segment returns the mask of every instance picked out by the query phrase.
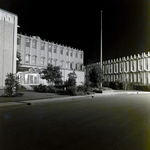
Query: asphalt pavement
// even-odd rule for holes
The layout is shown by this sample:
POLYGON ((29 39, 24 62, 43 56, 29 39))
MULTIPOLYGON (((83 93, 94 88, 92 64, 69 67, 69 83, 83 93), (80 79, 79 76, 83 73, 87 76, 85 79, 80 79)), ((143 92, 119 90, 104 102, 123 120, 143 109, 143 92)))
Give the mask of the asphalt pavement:
POLYGON ((89 95, 89 97, 85 97, 74 99, 74 98, 66 100, 54 101, 42 103, 35 102, 30 105, 24 105, 26 104, 12 106, 2 107, 0 109, 0 150, 35 150, 50 150, 48 149, 57 150, 125 150, 150 150, 150 94, 137 94, 123 94, 95 95, 96 96, 89 95))

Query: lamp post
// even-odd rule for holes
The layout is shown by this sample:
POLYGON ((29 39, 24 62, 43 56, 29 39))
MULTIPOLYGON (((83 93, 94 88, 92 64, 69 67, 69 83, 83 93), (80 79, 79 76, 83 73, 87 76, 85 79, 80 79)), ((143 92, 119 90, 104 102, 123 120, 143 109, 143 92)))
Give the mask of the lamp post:
MULTIPOLYGON (((100 55, 100 75, 102 72, 102 9, 101 11, 101 40, 100 44, 101 42, 100 55)), ((101 81, 100 86, 102 90, 102 78, 101 81)))

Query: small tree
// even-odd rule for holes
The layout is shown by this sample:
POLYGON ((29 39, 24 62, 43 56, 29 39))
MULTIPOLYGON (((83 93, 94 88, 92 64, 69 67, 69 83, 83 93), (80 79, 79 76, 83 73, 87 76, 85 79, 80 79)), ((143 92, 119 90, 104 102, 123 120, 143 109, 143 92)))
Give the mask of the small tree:
POLYGON ((68 74, 68 81, 67 82, 68 86, 76 86, 76 80, 77 76, 74 70, 73 72, 68 74))
POLYGON ((69 73, 68 76, 68 80, 66 82, 67 87, 67 91, 69 95, 75 95, 73 96, 77 95, 77 92, 76 81, 77 76, 74 70, 73 72, 69 73))
POLYGON ((11 97, 16 95, 18 91, 19 87, 19 77, 12 73, 10 73, 6 75, 5 83, 4 94, 6 96, 11 96, 11 97))
POLYGON ((47 68, 42 70, 40 73, 42 79, 46 79, 49 84, 53 85, 53 83, 57 83, 58 85, 58 82, 62 82, 62 78, 61 80, 62 76, 62 72, 60 71, 60 67, 58 66, 53 66, 52 64, 48 64, 47 68))
POLYGON ((100 87, 100 85, 103 80, 103 73, 99 66, 100 65, 95 65, 97 66, 94 66, 91 70, 89 74, 89 81, 91 82, 91 86, 94 87, 100 87))

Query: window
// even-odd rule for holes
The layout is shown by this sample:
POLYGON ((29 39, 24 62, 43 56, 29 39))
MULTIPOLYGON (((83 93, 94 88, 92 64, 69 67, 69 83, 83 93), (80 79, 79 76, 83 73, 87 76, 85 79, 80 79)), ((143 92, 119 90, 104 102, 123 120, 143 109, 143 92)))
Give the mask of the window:
POLYGON ((145 58, 145 68, 148 69, 148 58, 145 58))
POLYGON ((21 39, 19 38, 17 38, 17 45, 20 45, 21 41, 21 39))
POLYGON ((70 54, 71 58, 73 56, 73 52, 71 52, 70 54))
POLYGON ((66 54, 68 57, 69 53, 69 50, 66 50, 66 54))
POLYGON ((60 54, 63 54, 63 48, 60 49, 60 54))
POLYGON ((116 74, 118 71, 118 64, 116 62, 115 69, 116 74))
POLYGON ((57 53, 57 47, 55 45, 54 49, 54 53, 57 53))
POLYGON ((63 67, 63 61, 60 61, 60 67, 63 67))
POLYGON ((44 47, 45 45, 43 41, 41 44, 41 50, 44 50, 44 47))
POLYGON ((69 62, 66 62, 66 69, 69 69, 69 62))
POLYGON ((49 43, 48 47, 48 51, 51 52, 51 45, 49 43))
POLYGON ((36 56, 34 56, 36 55, 32 56, 32 64, 36 64, 36 56))
POLYGON ((82 63, 80 66, 80 70, 82 71, 82 63))
POLYGON ((76 51, 76 59, 78 57, 78 53, 76 51))
POLYGON ((25 63, 29 63, 30 57, 29 55, 25 55, 25 63))
POLYGON ((30 47, 30 41, 27 37, 26 42, 26 47, 30 47))
POLYGON ((49 58, 48 60, 48 64, 52 64, 52 58, 49 58))
POLYGON ((81 60, 82 58, 82 53, 80 56, 81 60))
POLYGON ((74 64, 70 63, 70 69, 73 70, 73 65, 74 64))
POLYGON ((78 65, 77 63, 75 69, 77 70, 78 69, 78 65))
POLYGON ((132 61, 132 69, 134 72, 134 61, 132 61))
POLYGON ((36 41, 33 41, 32 45, 33 46, 31 47, 36 49, 36 41))
POLYGON ((43 65, 44 65, 44 57, 41 57, 41 61, 40 64, 43 65))
POLYGON ((142 70, 142 60, 140 60, 140 70, 142 70))

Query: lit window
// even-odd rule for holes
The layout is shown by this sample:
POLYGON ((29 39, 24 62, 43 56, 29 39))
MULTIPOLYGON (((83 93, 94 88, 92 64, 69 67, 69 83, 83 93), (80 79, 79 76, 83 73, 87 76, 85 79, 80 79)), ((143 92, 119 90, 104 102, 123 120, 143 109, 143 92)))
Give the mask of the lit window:
POLYGON ((33 46, 31 47, 36 49, 36 41, 33 41, 32 45, 33 46))
POLYGON ((36 55, 32 56, 32 64, 36 64, 36 56, 34 56, 36 55))
POLYGON ((66 68, 69 69, 69 62, 66 63, 66 68))
POLYGON ((51 52, 51 45, 49 43, 48 47, 48 51, 51 52))
POLYGON ((25 63, 29 63, 30 58, 29 55, 25 55, 25 63))
POLYGON ((44 57, 41 57, 41 61, 40 64, 43 65, 44 65, 44 57))
POLYGON ((43 41, 41 44, 41 50, 44 50, 44 47, 45 45, 43 41))
POLYGON ((68 56, 69 55, 69 51, 67 49, 66 51, 66 55, 68 56))

